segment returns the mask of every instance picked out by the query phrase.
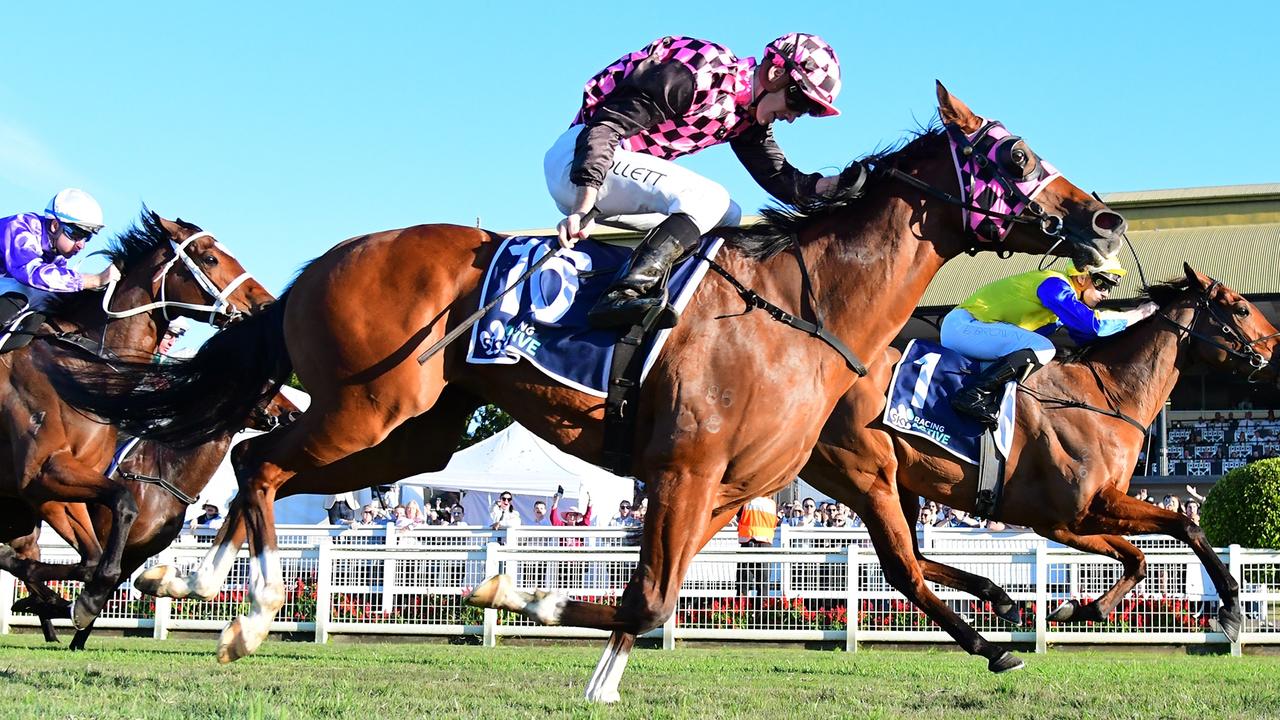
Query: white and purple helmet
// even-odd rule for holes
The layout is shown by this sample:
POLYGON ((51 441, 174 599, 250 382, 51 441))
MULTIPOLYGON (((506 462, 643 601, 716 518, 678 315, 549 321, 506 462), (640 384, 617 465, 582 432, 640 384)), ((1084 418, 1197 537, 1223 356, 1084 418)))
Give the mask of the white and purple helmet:
POLYGON ((789 33, 770 42, 765 48, 764 63, 783 67, 788 75, 812 102, 817 108, 809 114, 822 117, 836 116, 840 114, 833 104, 841 88, 839 61, 834 51, 826 42, 816 35, 804 33, 789 33))

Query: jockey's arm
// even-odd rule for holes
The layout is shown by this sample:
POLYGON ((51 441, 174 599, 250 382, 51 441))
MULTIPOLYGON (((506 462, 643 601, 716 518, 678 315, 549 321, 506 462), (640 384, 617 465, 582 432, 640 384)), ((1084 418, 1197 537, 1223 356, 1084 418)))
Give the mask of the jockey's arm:
POLYGON ((1037 287, 1037 297, 1045 307, 1056 315, 1067 328, 1074 340, 1087 341, 1117 333, 1124 329, 1129 324, 1123 319, 1103 317, 1081 301, 1067 282, 1057 277, 1049 277, 1037 287))
POLYGON ((614 151, 620 140, 650 128, 666 120, 683 117, 691 108, 694 90, 694 78, 691 70, 678 62, 642 65, 630 75, 594 110, 577 139, 569 180, 576 186, 600 187, 611 165, 614 151))
POLYGON ((22 231, 13 234, 8 247, 4 249, 5 268, 8 275, 23 284, 36 289, 51 292, 76 292, 89 286, 84 282, 87 278, 64 264, 45 260, 38 225, 36 231, 22 231))
POLYGON ((789 163, 774 138, 771 126, 754 125, 729 141, 731 146, 739 160, 759 186, 775 198, 785 203, 794 204, 819 194, 829 194, 834 191, 837 177, 827 179, 818 173, 802 173, 789 163))

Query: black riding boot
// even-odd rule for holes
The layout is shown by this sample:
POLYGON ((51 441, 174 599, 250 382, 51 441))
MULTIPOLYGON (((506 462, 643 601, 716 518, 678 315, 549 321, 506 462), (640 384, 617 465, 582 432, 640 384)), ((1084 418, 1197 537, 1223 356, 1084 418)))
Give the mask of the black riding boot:
POLYGON ((638 324, 650 310, 660 303, 662 299, 646 296, 670 271, 675 262, 685 253, 695 248, 700 238, 698 227, 687 214, 680 213, 670 216, 650 231, 630 257, 622 275, 589 311, 588 323, 595 328, 608 328, 638 324))
POLYGON ((1025 348, 997 359, 984 369, 975 375, 970 380, 952 399, 951 404, 957 412, 974 417, 990 427, 996 428, 999 403, 1004 385, 1011 380, 1023 380, 1042 366, 1034 351, 1025 348))

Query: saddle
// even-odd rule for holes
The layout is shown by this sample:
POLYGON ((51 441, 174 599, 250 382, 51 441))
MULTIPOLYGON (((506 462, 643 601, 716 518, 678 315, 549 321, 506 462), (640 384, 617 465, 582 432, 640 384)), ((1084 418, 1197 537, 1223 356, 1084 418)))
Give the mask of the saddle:
POLYGON ((8 293, 0 296, 0 354, 8 352, 28 345, 36 332, 47 318, 44 314, 32 308, 27 298, 19 293, 8 293))

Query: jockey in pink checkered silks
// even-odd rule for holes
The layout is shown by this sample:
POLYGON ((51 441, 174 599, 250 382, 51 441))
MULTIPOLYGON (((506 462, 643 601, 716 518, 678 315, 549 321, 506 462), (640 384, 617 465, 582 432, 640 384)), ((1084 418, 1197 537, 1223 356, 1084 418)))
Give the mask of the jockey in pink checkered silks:
POLYGON ((816 35, 792 32, 769 43, 759 65, 754 58, 739 59, 719 44, 687 37, 665 37, 614 62, 586 83, 582 107, 573 123, 546 154, 544 165, 549 191, 565 217, 557 226, 561 243, 569 246, 590 232, 580 221, 590 208, 598 207, 603 222, 649 231, 620 277, 590 313, 590 321, 599 328, 635 324, 659 301, 647 296, 680 256, 694 247, 702 234, 717 226, 736 224, 742 213, 723 187, 670 161, 726 141, 761 188, 786 204, 837 190, 839 177, 802 173, 789 164, 774 139, 771 125, 776 119, 790 122, 801 115, 837 116, 833 103, 841 86, 838 60, 832 48, 816 35))

